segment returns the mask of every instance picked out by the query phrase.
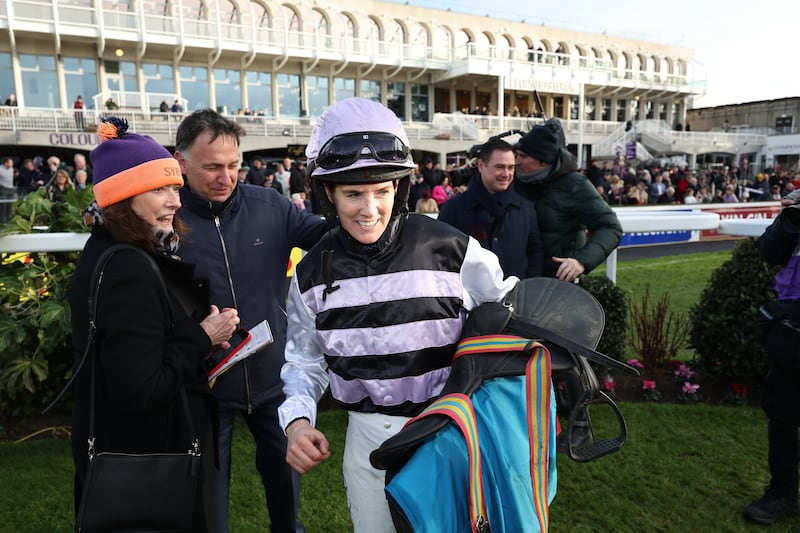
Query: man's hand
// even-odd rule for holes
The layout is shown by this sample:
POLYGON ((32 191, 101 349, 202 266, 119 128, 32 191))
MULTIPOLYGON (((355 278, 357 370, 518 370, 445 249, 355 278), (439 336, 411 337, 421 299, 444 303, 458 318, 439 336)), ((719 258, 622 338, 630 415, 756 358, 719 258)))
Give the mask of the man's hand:
POLYGON ((286 460, 289 465, 302 474, 306 473, 330 457, 329 444, 323 433, 313 428, 308 420, 304 418, 299 418, 291 423, 287 428, 288 443, 286 460))
POLYGON ((577 260, 573 258, 561 258, 553 256, 553 261, 560 264, 555 275, 558 279, 563 281, 572 282, 585 272, 585 267, 577 260))

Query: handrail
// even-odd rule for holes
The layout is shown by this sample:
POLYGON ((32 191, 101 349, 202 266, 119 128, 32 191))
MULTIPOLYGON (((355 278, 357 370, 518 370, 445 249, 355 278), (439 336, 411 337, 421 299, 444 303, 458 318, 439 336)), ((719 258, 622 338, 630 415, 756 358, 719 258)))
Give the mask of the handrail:
POLYGON ((62 252, 81 251, 89 237, 89 233, 56 232, 58 233, 39 233, 8 235, 0 238, 0 252, 8 253, 23 252, 62 252))
MULTIPOLYGON (((722 218, 717 213, 703 212, 710 209, 725 210, 772 208, 779 206, 779 202, 751 202, 753 203, 729 204, 674 205, 613 208, 625 233, 641 233, 671 231, 717 230, 720 234, 746 236, 759 236, 772 221, 771 217, 735 220, 722 218)), ((27 252, 57 252, 80 251, 89 237, 89 233, 35 233, 11 235, 0 237, 0 253, 27 252)), ((606 260, 606 276, 616 284, 617 251, 615 248, 606 260)))

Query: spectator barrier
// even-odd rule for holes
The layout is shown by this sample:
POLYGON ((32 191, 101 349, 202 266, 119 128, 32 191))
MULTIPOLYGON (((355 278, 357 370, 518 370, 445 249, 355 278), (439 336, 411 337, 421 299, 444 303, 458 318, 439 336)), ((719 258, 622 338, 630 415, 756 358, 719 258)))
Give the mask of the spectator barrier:
MULTIPOLYGON (((614 209, 623 227, 624 235, 620 247, 662 244, 724 238, 735 236, 759 236, 781 209, 779 202, 753 202, 738 204, 704 204, 688 206, 681 205, 626 207, 614 209)), ((43 232, 0 237, 0 253, 27 252, 61 252, 82 250, 89 233, 47 233, 43 232)), ((607 258, 607 277, 616 283, 617 250, 607 258)))

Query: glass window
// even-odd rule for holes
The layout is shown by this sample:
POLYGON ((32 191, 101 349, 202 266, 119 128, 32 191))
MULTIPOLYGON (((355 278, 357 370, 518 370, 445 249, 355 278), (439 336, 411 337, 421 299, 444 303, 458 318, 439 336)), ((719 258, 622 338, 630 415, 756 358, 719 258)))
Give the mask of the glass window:
POLYGON ((595 107, 596 103, 596 99, 593 97, 586 97, 584 107, 585 105, 585 120, 596 120, 596 111, 595 107))
POLYGON ((617 122, 627 122, 627 116, 626 112, 627 108, 627 99, 617 99, 617 122))
POLYGON ((553 111, 554 117, 559 118, 564 118, 564 96, 553 96, 553 111))
POLYGON ((240 71, 237 69, 214 69, 214 75, 215 97, 217 111, 222 113, 231 114, 242 108, 242 96, 240 71))
POLYGON ((300 94, 300 76, 293 74, 277 74, 276 79, 278 94, 278 114, 287 117, 300 117, 302 108, 300 94))
POLYGON ((248 104, 252 112, 256 114, 262 114, 268 116, 274 116, 272 101, 272 73, 262 73, 249 71, 246 75, 246 79, 248 90, 248 104))
POLYGON ((646 109, 646 113, 645 115, 647 119, 653 119, 654 115, 655 109, 652 102, 648 100, 645 104, 646 109))
POLYGON ((338 102, 351 97, 355 97, 355 79, 349 78, 334 78, 334 91, 335 101, 338 102))
POLYGON ((676 127, 680 120, 680 104, 676 102, 672 104, 672 128, 676 127))
POLYGON ((662 120, 666 121, 667 119, 667 104, 662 102, 663 103, 659 103, 659 119, 662 120))
POLYGON ((401 120, 406 120, 405 109, 406 96, 405 93, 405 83, 391 82, 387 82, 387 107, 393 111, 401 120))
POLYGON ((633 99, 632 101, 631 99, 631 112, 632 120, 636 121, 640 120, 640 116, 641 106, 640 107, 639 102, 637 99, 633 99))
POLYGON ((317 117, 330 105, 329 96, 329 77, 307 76, 306 79, 309 113, 310 117, 317 117))
POLYGON ((0 76, 0 99, 1 97, 3 102, 11 93, 17 94, 14 83, 14 78, 12 74, 12 65, 11 54, 3 52, 4 53, 0 53, 0 71, 8 73, 6 74, 8 75, 0 76))
POLYGON ((210 105, 209 101, 208 80, 208 72, 205 67, 181 66, 179 69, 180 95, 187 100, 186 112, 190 111, 208 108, 210 105))
POLYGON ((611 98, 602 98, 602 111, 601 120, 606 121, 611 121, 611 98))
POLYGON ((570 104, 569 118, 575 120, 579 119, 579 99, 577 95, 573 95, 569 97, 570 101, 569 106, 570 104))
POLYGON ((26 105, 32 107, 58 108, 61 106, 55 59, 53 56, 43 56, 27 54, 20 54, 19 58, 23 89, 26 105))
POLYGON ((141 107, 139 87, 137 73, 137 66, 135 62, 127 61, 105 61, 104 66, 106 74, 106 83, 107 89, 113 92, 118 92, 114 95, 120 107, 141 107))
POLYGON ((412 95, 411 106, 411 118, 413 121, 424 122, 430 122, 429 107, 429 85, 411 84, 411 91, 412 95))
POLYGON ((381 101, 381 87, 380 81, 372 80, 361 80, 360 87, 360 97, 372 100, 379 102, 381 101))
POLYGON ((140 91, 137 73, 137 63, 130 61, 120 61, 120 72, 123 82, 123 87, 120 89, 128 92, 138 92, 140 91))
POLYGON ((63 65, 68 104, 71 108, 72 103, 79 94, 83 97, 85 108, 90 109, 94 109, 94 101, 93 97, 98 93, 97 66, 96 59, 63 57, 63 65))
POLYGON ((151 107, 158 105, 166 98, 171 106, 174 99, 175 93, 175 84, 174 73, 172 65, 164 64, 156 64, 146 63, 142 65, 142 69, 144 84, 144 92, 153 94, 158 102, 150 102, 151 107))

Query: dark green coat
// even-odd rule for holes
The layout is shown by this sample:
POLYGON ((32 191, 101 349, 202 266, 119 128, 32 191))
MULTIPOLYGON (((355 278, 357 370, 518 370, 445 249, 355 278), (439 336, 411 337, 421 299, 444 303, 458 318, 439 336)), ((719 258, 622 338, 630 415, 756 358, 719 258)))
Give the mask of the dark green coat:
POLYGON ((611 208, 599 194, 587 177, 578 172, 574 159, 562 150, 562 157, 553 165, 551 173, 543 180, 533 183, 524 183, 516 178, 514 182, 516 190, 525 197, 535 201, 539 227, 544 249, 543 275, 553 277, 558 267, 551 257, 576 258, 584 267, 587 274, 604 261, 618 245, 622 236, 621 224, 611 208))

